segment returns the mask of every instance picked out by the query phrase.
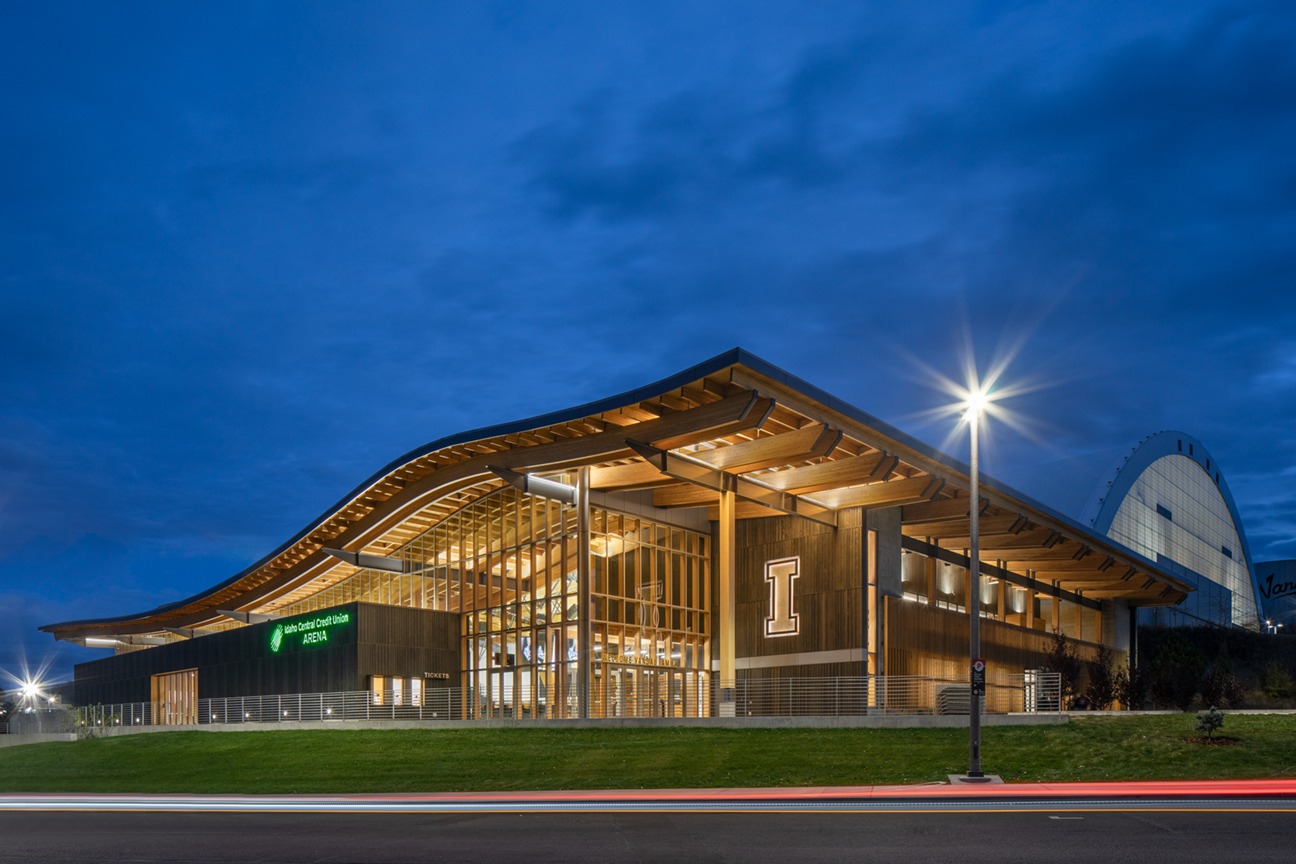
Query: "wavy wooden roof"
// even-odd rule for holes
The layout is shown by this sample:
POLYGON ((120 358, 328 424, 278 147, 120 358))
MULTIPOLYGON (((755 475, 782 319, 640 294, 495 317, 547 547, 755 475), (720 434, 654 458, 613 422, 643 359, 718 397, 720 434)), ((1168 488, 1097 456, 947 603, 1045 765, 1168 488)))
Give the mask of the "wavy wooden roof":
MULTIPOLYGON (((720 486, 732 485, 739 498, 738 519, 790 514, 832 524, 842 508, 901 507, 904 536, 946 549, 964 550, 968 533, 968 469, 959 462, 741 349, 734 349, 662 381, 604 400, 510 424, 481 429, 435 441, 388 464, 265 558, 205 592, 144 613, 47 625, 39 629, 66 640, 134 638, 231 623, 222 610, 266 615, 349 577, 357 568, 322 551, 326 547, 386 556, 477 498, 504 485, 492 467, 529 475, 590 466, 592 488, 611 493, 650 489, 654 505, 664 508, 716 508, 720 486)), ((1124 599, 1137 606, 1178 603, 1190 588, 1149 561, 992 479, 982 478, 981 558, 989 564, 1095 599, 1124 599)))

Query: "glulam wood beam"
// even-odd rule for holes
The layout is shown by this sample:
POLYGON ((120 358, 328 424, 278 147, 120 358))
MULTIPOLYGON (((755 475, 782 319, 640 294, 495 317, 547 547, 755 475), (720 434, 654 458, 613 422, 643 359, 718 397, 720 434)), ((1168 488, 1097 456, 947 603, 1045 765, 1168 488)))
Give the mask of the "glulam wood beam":
POLYGON ((885 480, 900 462, 897 458, 882 452, 872 454, 838 459, 813 465, 763 473, 757 476, 759 480, 788 493, 800 495, 885 480))
POLYGON ((843 433, 824 424, 815 424, 801 429, 687 454, 692 458, 724 471, 736 474, 828 456, 841 439, 843 433))
POLYGON ((945 485, 943 480, 927 476, 917 477, 817 493, 814 497, 816 501, 834 509, 853 507, 890 507, 934 499, 945 485))
MULTIPOLYGON (((733 492, 738 498, 785 514, 798 515, 826 525, 836 526, 836 514, 823 506, 797 497, 686 457, 634 441, 627 441, 628 445, 663 473, 715 493, 733 492)), ((667 490, 658 490, 654 495, 654 503, 658 498, 658 493, 667 490)))

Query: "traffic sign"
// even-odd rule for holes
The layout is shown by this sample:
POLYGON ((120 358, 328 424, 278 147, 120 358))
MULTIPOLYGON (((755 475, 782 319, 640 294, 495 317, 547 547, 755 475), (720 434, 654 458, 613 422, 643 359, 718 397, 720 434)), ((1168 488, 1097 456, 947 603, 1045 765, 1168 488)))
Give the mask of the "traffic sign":
POLYGON ((986 661, 981 658, 973 658, 971 666, 971 689, 973 694, 977 695, 984 696, 986 692, 986 661))

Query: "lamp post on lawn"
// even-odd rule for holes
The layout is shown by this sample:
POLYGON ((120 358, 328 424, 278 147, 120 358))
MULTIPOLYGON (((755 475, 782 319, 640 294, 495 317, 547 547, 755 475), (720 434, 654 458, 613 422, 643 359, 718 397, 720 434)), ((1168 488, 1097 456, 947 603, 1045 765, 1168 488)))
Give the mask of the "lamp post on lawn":
POLYGON ((974 390, 968 394, 965 417, 969 423, 970 435, 970 470, 969 509, 970 521, 969 559, 969 598, 968 609, 970 629, 969 653, 970 657, 969 679, 970 699, 969 738, 969 778, 984 778, 981 766, 981 705, 985 684, 985 662, 980 656, 980 624, 981 582, 979 552, 979 431, 980 419, 988 400, 985 391, 974 390))

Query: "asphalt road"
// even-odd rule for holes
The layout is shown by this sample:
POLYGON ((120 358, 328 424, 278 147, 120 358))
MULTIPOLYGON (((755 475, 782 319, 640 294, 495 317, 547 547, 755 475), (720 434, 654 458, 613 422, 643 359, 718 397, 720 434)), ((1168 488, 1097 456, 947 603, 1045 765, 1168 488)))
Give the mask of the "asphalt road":
POLYGON ((877 802, 827 811, 824 803, 784 811, 771 801, 752 811, 656 809, 644 811, 627 802, 614 812, 598 810, 403 812, 134 811, 9 809, 0 812, 0 862, 448 862, 727 862, 821 862, 872 861, 900 864, 915 862, 1164 862, 1291 862, 1296 841, 1296 801, 1099 801, 1081 804, 999 800, 980 805, 968 802, 877 802))

